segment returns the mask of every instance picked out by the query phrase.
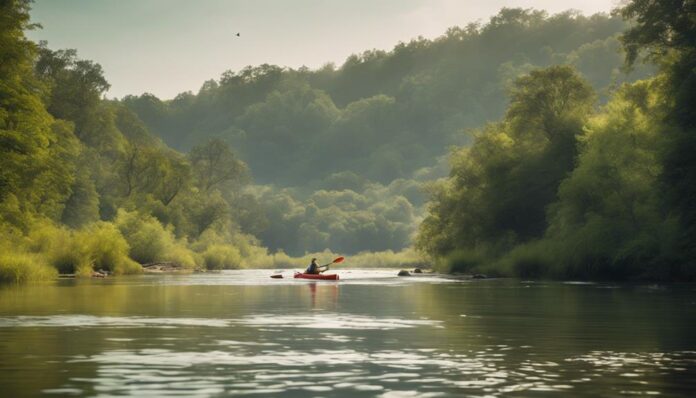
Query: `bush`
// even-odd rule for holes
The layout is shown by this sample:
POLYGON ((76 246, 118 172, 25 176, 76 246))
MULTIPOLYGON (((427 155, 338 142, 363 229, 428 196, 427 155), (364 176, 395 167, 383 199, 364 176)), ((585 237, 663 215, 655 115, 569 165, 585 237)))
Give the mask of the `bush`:
POLYGON ((525 278, 531 278, 558 277, 559 270, 553 267, 555 263, 553 254, 556 249, 551 242, 542 240, 518 246, 502 258, 496 265, 496 269, 504 275, 525 278))
POLYGON ((41 281, 54 279, 58 276, 56 270, 46 264, 45 259, 38 255, 32 254, 11 254, 0 254, 0 283, 21 283, 37 281, 41 281))
POLYGON ((442 271, 453 273, 474 273, 479 272, 481 267, 488 262, 488 258, 482 249, 471 249, 465 250, 463 249, 455 251, 450 254, 437 265, 437 268, 442 271))
POLYGON ((203 254, 204 263, 206 268, 210 270, 229 269, 235 269, 240 267, 241 263, 241 256, 238 249, 232 246, 217 244, 213 244, 207 248, 203 254))
POLYGON ((80 249, 88 253, 94 269, 102 269, 110 271, 116 274, 129 274, 141 272, 142 267, 134 261, 128 257, 129 249, 129 245, 120 233, 116 226, 107 222, 98 222, 82 230, 75 234, 77 242, 82 246, 80 249))
POLYGON ((192 268, 196 266, 194 255, 187 247, 185 243, 176 239, 172 231, 164 227, 158 220, 151 216, 122 210, 118 211, 115 223, 130 247, 129 253, 130 257, 141 264, 145 264, 160 261, 171 261, 186 267, 192 268))

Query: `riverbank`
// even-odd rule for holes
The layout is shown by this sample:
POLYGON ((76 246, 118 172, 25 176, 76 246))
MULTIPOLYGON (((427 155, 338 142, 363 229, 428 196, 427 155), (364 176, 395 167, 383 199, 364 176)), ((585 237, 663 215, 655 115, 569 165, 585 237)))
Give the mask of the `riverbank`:
POLYGON ((458 250, 436 260, 433 268, 442 273, 475 275, 480 274, 495 278, 514 278, 538 280, 565 281, 569 280, 603 282, 654 282, 667 283, 696 282, 696 275, 692 265, 687 264, 684 260, 658 264, 649 260, 630 258, 620 260, 603 257, 591 258, 573 255, 573 252, 560 250, 556 247, 550 247, 540 243, 519 246, 508 252, 496 252, 492 250, 458 250))
MULTIPOLYGON (((327 263, 341 255, 330 251, 316 252, 294 257, 282 252, 269 253, 264 249, 249 252, 234 261, 227 261, 225 253, 236 248, 219 244, 215 250, 209 250, 203 253, 193 253, 193 261, 189 261, 188 255, 181 259, 176 258, 176 253, 168 255, 169 260, 153 261, 142 264, 135 261, 130 255, 130 247, 121 241, 93 240, 78 245, 72 237, 68 245, 51 242, 36 253, 26 252, 7 253, 0 256, 0 283, 29 283, 53 280, 59 277, 66 278, 101 278, 113 275, 187 273, 214 271, 225 269, 304 269, 312 258, 318 258, 320 263, 327 263)), ((333 265, 331 269, 366 268, 381 268, 406 269, 426 269, 430 266, 413 249, 406 249, 401 251, 365 252, 350 255, 345 262, 339 265, 333 265)))

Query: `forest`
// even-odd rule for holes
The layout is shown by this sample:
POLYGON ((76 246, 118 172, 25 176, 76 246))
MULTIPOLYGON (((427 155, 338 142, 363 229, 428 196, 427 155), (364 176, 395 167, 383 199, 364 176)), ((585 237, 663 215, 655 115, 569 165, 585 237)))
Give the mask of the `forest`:
POLYGON ((373 50, 351 56, 340 66, 329 64, 316 70, 263 65, 227 72, 204 83, 197 93, 186 92, 166 101, 149 94, 108 100, 109 84, 99 63, 79 58, 76 49, 58 49, 26 39, 25 31, 37 28, 30 20, 30 0, 9 0, 0 5, 0 281, 51 279, 59 272, 86 275, 101 269, 120 274, 140 272, 142 263, 175 262, 189 268, 283 267, 304 265, 309 252, 352 254, 356 263, 375 266, 424 263, 443 271, 538 278, 693 280, 696 215, 693 159, 696 25, 694 1, 660 2, 633 0, 610 15, 585 16, 571 11, 554 15, 532 9, 503 9, 486 23, 455 27, 433 40, 418 38, 387 51, 373 50))

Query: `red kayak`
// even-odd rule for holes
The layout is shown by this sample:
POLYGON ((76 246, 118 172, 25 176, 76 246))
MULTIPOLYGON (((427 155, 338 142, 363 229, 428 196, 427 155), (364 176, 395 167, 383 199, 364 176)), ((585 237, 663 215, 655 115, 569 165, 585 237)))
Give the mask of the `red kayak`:
POLYGON ((336 274, 325 275, 321 274, 309 274, 296 272, 294 275, 294 278, 306 279, 319 280, 339 280, 339 276, 336 274))

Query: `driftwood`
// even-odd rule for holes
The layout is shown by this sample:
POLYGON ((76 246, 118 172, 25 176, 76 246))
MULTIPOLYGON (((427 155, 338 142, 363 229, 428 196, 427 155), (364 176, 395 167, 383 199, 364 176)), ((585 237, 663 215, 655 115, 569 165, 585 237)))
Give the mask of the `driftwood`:
POLYGON ((149 273, 154 273, 175 272, 187 270, 184 266, 178 263, 174 262, 154 262, 152 263, 148 263, 142 265, 144 272, 149 273))

